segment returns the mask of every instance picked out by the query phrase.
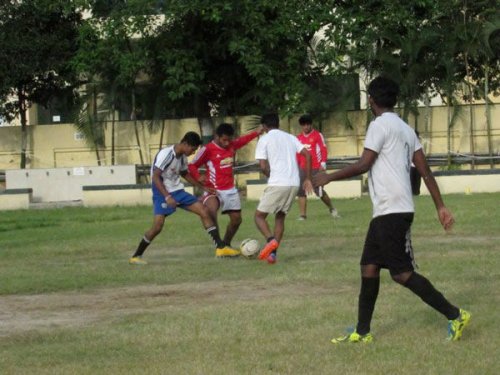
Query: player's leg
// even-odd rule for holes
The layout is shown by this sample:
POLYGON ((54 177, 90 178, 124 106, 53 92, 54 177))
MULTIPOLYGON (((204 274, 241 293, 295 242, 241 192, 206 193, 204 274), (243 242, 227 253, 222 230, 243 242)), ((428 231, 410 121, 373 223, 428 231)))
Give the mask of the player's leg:
POLYGON ((165 219, 165 215, 155 215, 153 220, 153 224, 151 228, 145 233, 132 257, 128 260, 130 264, 146 264, 146 261, 142 260, 142 256, 147 248, 153 240, 161 231, 163 227, 165 219))
POLYGON ((242 222, 242 218, 241 211, 227 211, 227 213, 229 217, 229 221, 227 226, 226 229, 223 240, 228 246, 231 246, 231 242, 239 228, 242 222))
POLYGON ((372 317, 379 291, 380 281, 380 267, 374 264, 369 264, 365 265, 361 265, 361 286, 358 301, 358 319, 356 331, 359 335, 365 335, 370 333, 372 317))
POLYGON ((229 217, 229 222, 226 228, 223 240, 229 246, 231 246, 231 242, 240 226, 242 222, 241 207, 241 202, 238 190, 235 188, 218 192, 218 196, 220 201, 221 210, 223 214, 227 214, 229 217))
POLYGON ((267 240, 273 236, 272 232, 266 219, 267 219, 268 214, 269 213, 260 211, 257 209, 254 216, 255 223, 258 229, 264 237, 267 240))
POLYGON ((307 200, 306 193, 303 188, 303 184, 305 177, 305 171, 302 169, 299 170, 300 180, 300 184, 299 189, 297 195, 298 199, 299 211, 299 216, 298 220, 305 220, 307 217, 307 200))
POLYGON ((381 260, 381 253, 379 243, 379 220, 373 219, 370 224, 366 237, 360 263, 361 277, 361 285, 358 300, 358 319, 355 331, 331 340, 332 344, 347 343, 369 343, 374 339, 370 332, 371 328, 371 322, 379 290, 380 280, 380 266, 378 265, 381 260))
POLYGON ((281 242, 285 229, 285 223, 286 213, 280 211, 280 212, 276 213, 275 216, 274 236, 278 242, 281 242))
POLYGON ((276 252, 279 246, 279 242, 282 239, 285 227, 284 221, 287 213, 296 197, 299 188, 294 186, 285 187, 281 186, 272 186, 267 188, 257 208, 256 215, 256 222, 258 227, 259 227, 259 215, 264 217, 264 220, 260 221, 261 228, 259 228, 263 234, 267 240, 266 244, 260 252, 258 258, 262 260, 266 259, 270 263, 274 263, 276 260, 276 252), (275 225, 274 232, 271 232, 269 227, 265 219, 267 217, 267 213, 275 213, 275 225), (265 216, 261 214, 266 212, 265 216))
POLYGON ((207 194, 202 197, 202 201, 203 205, 207 208, 209 214, 214 224, 214 225, 218 226, 218 223, 217 216, 220 204, 217 196, 213 194, 207 194))
POLYGON ((209 235, 212 239, 216 246, 216 257, 232 257, 240 255, 240 251, 231 248, 225 245, 220 236, 218 228, 213 221, 207 208, 200 202, 195 199, 195 202, 181 207, 185 209, 198 215, 199 216, 203 226, 206 230, 209 235))
POLYGON ((321 193, 320 198, 323 203, 327 206, 332 217, 336 218, 340 218, 340 216, 338 212, 331 202, 331 198, 329 196, 323 188, 321 188, 321 193))
POLYGON ((299 194, 298 199, 299 212, 299 216, 298 220, 305 220, 307 217, 307 199, 305 195, 304 196, 300 196, 299 194))
POLYGON ((152 227, 145 233, 132 257, 128 260, 130 264, 145 264, 148 263, 141 258, 147 248, 153 240, 162 230, 166 217, 174 213, 176 209, 175 207, 170 207, 166 205, 164 198, 160 193, 153 189, 153 211, 154 215, 152 227))

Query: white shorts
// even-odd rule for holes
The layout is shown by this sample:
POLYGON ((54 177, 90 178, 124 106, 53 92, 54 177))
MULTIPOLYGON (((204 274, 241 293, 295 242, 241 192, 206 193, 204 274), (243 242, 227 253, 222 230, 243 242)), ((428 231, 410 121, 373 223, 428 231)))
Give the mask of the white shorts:
POLYGON ((241 202, 238 190, 235 188, 225 190, 217 190, 217 195, 206 192, 201 196, 202 203, 205 203, 209 198, 213 197, 218 199, 220 206, 222 214, 229 211, 241 211, 241 202))
POLYGON ((297 186, 267 186, 264 191, 257 208, 258 211, 268 213, 275 213, 282 212, 287 214, 297 194, 299 187, 297 186))

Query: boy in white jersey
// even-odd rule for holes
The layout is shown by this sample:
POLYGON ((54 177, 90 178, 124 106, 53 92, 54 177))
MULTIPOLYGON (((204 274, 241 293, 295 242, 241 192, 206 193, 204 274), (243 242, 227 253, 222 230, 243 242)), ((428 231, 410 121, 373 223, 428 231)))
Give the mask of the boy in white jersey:
POLYGON ((441 293, 434 288, 430 281, 415 271, 410 230, 414 213, 414 208, 410 178, 410 170, 412 161, 421 175, 433 199, 441 223, 445 230, 450 230, 454 222, 453 216, 444 204, 439 189, 425 158, 422 148, 414 131, 393 112, 399 90, 398 84, 388 78, 378 77, 369 84, 368 90, 371 109, 376 118, 370 123, 366 136, 364 150, 358 162, 333 173, 318 175, 312 180, 316 186, 322 186, 331 181, 340 180, 368 172, 369 191, 373 205, 373 217, 368 230, 360 263, 362 280, 358 304, 358 321, 355 331, 331 341, 335 344, 345 342, 370 342, 374 339, 370 331, 370 324, 379 290, 380 268, 388 268, 393 280, 409 289, 429 305, 444 315, 448 320, 448 340, 453 341, 460 339, 464 327, 469 323, 470 313, 449 303, 441 293))
POLYGON ((216 245, 216 257, 230 257, 239 256, 240 252, 225 245, 220 237, 218 229, 211 218, 207 210, 195 196, 186 192, 180 178, 181 176, 191 183, 202 189, 207 189, 189 174, 187 157, 193 154, 202 143, 199 135, 194 132, 188 132, 178 144, 164 148, 158 152, 151 169, 154 216, 153 225, 145 234, 134 254, 129 260, 130 264, 142 265, 147 263, 142 258, 143 253, 156 236, 161 232, 166 217, 174 213, 178 207, 197 214, 200 218, 204 227, 216 245))
POLYGON ((261 198, 255 213, 255 223, 267 242, 259 255, 259 260, 266 260, 270 264, 274 264, 276 260, 276 253, 285 230, 285 217, 299 189, 300 184, 299 169, 296 157, 298 152, 306 158, 305 176, 303 187, 307 194, 311 194, 313 190, 311 180, 311 157, 305 146, 299 142, 296 137, 279 129, 279 118, 277 114, 267 114, 262 117, 261 122, 266 134, 258 142, 255 153, 255 157, 259 162, 261 170, 268 178, 267 186, 261 198), (272 232, 266 220, 269 213, 275 214, 274 230, 272 232))

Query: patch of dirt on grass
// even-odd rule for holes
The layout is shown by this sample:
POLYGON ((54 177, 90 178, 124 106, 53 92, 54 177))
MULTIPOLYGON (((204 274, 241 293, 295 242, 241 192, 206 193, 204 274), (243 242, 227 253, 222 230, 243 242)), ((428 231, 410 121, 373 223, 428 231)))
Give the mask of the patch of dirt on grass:
MULTIPOLYGON (((101 321, 117 319, 133 314, 159 312, 182 306, 197 305, 201 306, 228 303, 236 301, 248 301, 282 297, 289 298, 331 294, 334 289, 307 284, 288 284, 270 285, 253 281, 247 284, 243 281, 227 282, 211 282, 189 283, 162 286, 158 285, 138 286, 102 289, 89 292, 73 292, 15 296, 0 296, 0 337, 22 334, 32 331, 44 331, 56 328, 75 328, 101 321)), ((337 285, 335 292, 340 292, 337 285)))

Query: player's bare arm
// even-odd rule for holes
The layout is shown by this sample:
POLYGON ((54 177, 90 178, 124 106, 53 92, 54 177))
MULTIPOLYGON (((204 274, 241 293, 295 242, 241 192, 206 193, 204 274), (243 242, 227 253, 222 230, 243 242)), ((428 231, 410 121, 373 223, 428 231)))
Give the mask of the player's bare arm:
POLYGON ((301 150, 300 154, 304 156, 306 159, 306 176, 303 183, 303 188, 306 193, 306 194, 311 195, 314 191, 311 175, 312 162, 310 153, 305 147, 301 150))
POLYGON ((186 172, 181 172, 181 176, 187 181, 194 186, 202 190, 207 191, 211 193, 215 193, 215 189, 213 188, 204 186, 202 182, 198 180, 188 172, 184 171, 186 172))
POLYGON ((372 166, 377 158, 378 154, 374 151, 365 148, 359 160, 355 163, 351 165, 345 167, 335 172, 331 173, 318 173, 313 179, 313 186, 322 186, 327 184, 332 181, 340 180, 360 175, 366 173, 372 166))
POLYGON ((262 172, 266 177, 269 177, 270 175, 270 169, 268 161, 264 159, 259 159, 259 165, 262 172))
POLYGON ((447 231, 451 229, 454 223, 454 219, 452 214, 444 204, 439 188, 427 162, 424 154, 421 149, 415 152, 413 158, 413 162, 421 176, 434 202, 438 215, 440 222, 443 227, 447 231))

